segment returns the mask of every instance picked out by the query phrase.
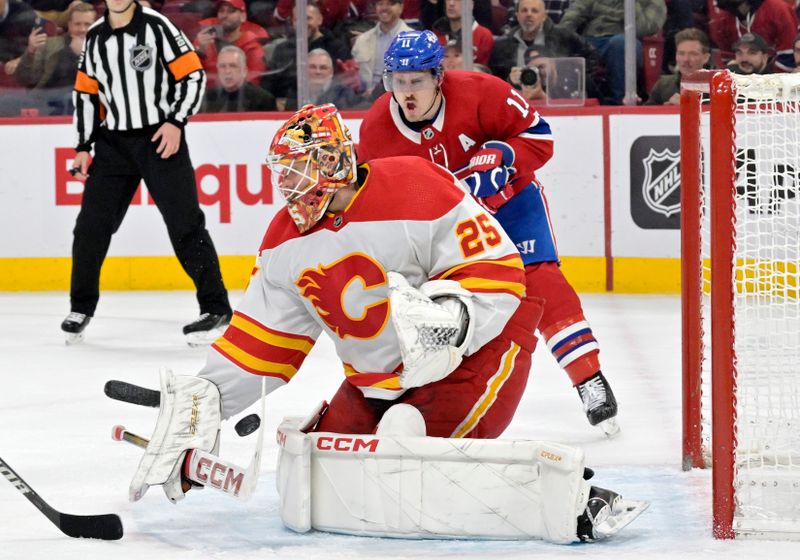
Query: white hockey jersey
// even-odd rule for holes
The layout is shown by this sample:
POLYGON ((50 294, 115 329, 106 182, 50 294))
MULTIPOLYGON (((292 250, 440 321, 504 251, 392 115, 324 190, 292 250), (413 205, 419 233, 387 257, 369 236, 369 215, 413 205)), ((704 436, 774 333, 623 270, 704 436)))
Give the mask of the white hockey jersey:
POLYGON ((224 417, 238 413, 260 397, 260 376, 268 376, 268 392, 290 381, 323 330, 334 341, 347 380, 371 398, 395 399, 403 393, 398 376, 402 366, 398 340, 390 318, 386 271, 398 271, 416 288, 430 279, 452 279, 474 294, 475 333, 466 354, 470 355, 501 332, 525 293, 524 269, 518 251, 496 221, 457 185, 455 178, 441 167, 417 157, 396 157, 370 161, 367 178, 347 208, 338 214, 329 213, 312 229, 301 236, 285 208, 275 216, 266 233, 259 252, 258 266, 225 334, 212 345, 206 366, 200 374, 216 383, 222 391, 224 417))

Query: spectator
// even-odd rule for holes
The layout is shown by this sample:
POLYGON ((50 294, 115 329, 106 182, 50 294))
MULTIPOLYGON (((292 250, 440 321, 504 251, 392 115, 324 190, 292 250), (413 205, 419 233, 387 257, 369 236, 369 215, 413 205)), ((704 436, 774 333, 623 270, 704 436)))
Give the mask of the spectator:
MULTIPOLYGON (((262 87, 270 91, 278 98, 287 97, 289 90, 294 90, 296 85, 296 39, 293 23, 288 35, 275 44, 269 62, 269 66, 272 70, 262 82, 262 87)), ((335 61, 345 61, 351 59, 349 44, 343 39, 338 38, 328 29, 323 26, 323 18, 319 7, 310 3, 306 8, 306 15, 308 38, 308 50, 323 49, 330 54, 335 61)))
POLYGON ((770 53, 771 48, 763 38, 754 33, 745 33, 733 46, 735 57, 735 61, 728 64, 727 68, 732 72, 745 75, 754 74, 766 74, 771 73, 769 66, 770 53))
MULTIPOLYGON (((461 24, 462 0, 445 0, 445 15, 433 24, 432 29, 436 34, 441 44, 446 44, 448 40, 459 38, 461 31, 461 24)), ((494 38, 490 30, 474 21, 472 31, 474 62, 488 66, 494 42, 494 38)))
POLYGON ((577 33, 559 28, 550 20, 545 10, 544 0, 518 0, 516 16, 518 25, 510 29, 506 35, 496 40, 492 52, 490 66, 494 74, 502 79, 507 80, 511 69, 524 67, 524 55, 526 50, 534 46, 546 46, 557 57, 575 56, 587 58, 587 67, 592 68, 596 65, 596 57, 589 46, 577 33))
POLYGON ((197 35, 194 42, 197 52, 201 59, 208 78, 208 87, 214 87, 216 83, 217 54, 221 48, 227 45, 237 46, 246 54, 249 82, 258 84, 266 70, 264 52, 261 44, 256 34, 240 29, 246 18, 246 9, 244 0, 219 0, 217 8, 218 25, 205 27, 197 35))
POLYGON ((452 70, 464 70, 464 65, 462 51, 462 46, 460 41, 456 39, 450 39, 445 46, 444 57, 442 61, 442 66, 445 71, 452 70))
POLYGON ((381 81, 384 67, 383 60, 384 54, 392 40, 399 32, 412 30, 401 18, 404 4, 402 0, 377 0, 375 7, 378 23, 372 28, 358 36, 352 50, 353 57, 358 65, 360 79, 366 89, 367 94, 370 94, 381 81))
MULTIPOLYGON (((569 31, 580 32, 598 52, 600 60, 606 68, 609 91, 609 102, 613 104, 621 104, 625 93, 624 41, 624 0, 572 0, 558 27, 569 31)), ((660 31, 666 19, 666 8, 664 0, 636 0, 636 35, 640 38, 650 36, 660 31)), ((641 63, 641 46, 637 41, 637 58, 641 63)))
POLYGON ((260 87, 247 82, 246 78, 248 73, 246 55, 240 48, 230 45, 221 48, 217 58, 217 71, 219 86, 206 90, 202 112, 236 112, 259 111, 273 111, 277 109, 275 97, 260 87))
POLYGON ((698 29, 691 28, 680 31, 675 35, 676 57, 676 71, 671 74, 662 76, 655 84, 646 103, 647 105, 680 104, 680 82, 682 77, 687 76, 705 67, 710 59, 710 43, 707 35, 698 29))
MULTIPOLYGON (((445 16, 446 12, 446 0, 422 0, 420 7, 419 27, 423 29, 432 29, 435 22, 445 16)), ((492 26, 492 0, 473 0, 473 18, 478 24, 488 28, 492 26)))
POLYGON ((68 97, 71 97, 71 90, 75 80, 79 58, 88 29, 94 22, 97 15, 93 5, 75 1, 67 9, 67 34, 48 38, 41 28, 34 28, 28 38, 28 46, 20 61, 15 74, 18 83, 29 88, 57 88, 69 86, 68 97))
POLYGON ((792 47, 798 26, 797 17, 792 8, 783 0, 717 0, 717 5, 721 12, 710 23, 710 31, 711 39, 720 50, 729 52, 736 49, 732 45, 747 33, 752 33, 761 37, 776 53, 775 66, 779 71, 790 71, 793 67, 792 47))
MULTIPOLYGON (((323 49, 314 49, 308 53, 308 70, 310 103, 317 105, 332 103, 339 109, 350 109, 358 107, 362 103, 360 98, 353 89, 341 83, 338 78, 334 76, 334 70, 333 61, 329 53, 323 49)), ((296 110, 296 92, 290 90, 286 103, 286 110, 296 110)))
MULTIPOLYGON (((366 12, 367 6, 369 0, 318 0, 313 4, 321 16, 322 20, 320 26, 324 24, 327 29, 335 27, 346 20, 356 18, 366 12)), ((273 18, 279 22, 291 22, 294 18, 295 0, 277 0, 273 18)))
POLYGON ((663 37, 664 43, 662 61, 662 73, 669 74, 676 64, 675 36, 678 32, 684 29, 695 27, 693 8, 692 4, 694 0, 670 0, 666 3, 667 7, 667 16, 666 21, 663 27, 663 37))
POLYGON ((545 8, 548 17, 556 24, 558 24, 563 16, 563 14, 569 5, 569 0, 544 0, 545 8))
POLYGON ((26 50, 29 36, 34 28, 42 26, 42 21, 33 9, 26 3, 20 0, 0 0, 0 66, 0 85, 15 85, 13 78, 21 57, 26 50))

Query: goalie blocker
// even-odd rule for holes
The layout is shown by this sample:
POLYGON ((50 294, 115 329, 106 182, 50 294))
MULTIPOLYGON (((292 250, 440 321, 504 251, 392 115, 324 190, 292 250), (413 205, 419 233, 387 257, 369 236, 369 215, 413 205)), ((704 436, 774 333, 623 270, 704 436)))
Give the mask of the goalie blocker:
POLYGON ((319 419, 318 415, 311 420, 287 417, 278 428, 277 438, 280 449, 277 474, 281 519, 288 528, 301 533, 314 529, 331 532, 369 536, 441 538, 540 539, 563 544, 601 539, 615 534, 644 511, 649 503, 623 500, 617 493, 593 487, 584 478, 584 453, 579 449, 548 442, 509 440, 461 439, 383 435, 359 435, 321 432, 305 433, 319 419))

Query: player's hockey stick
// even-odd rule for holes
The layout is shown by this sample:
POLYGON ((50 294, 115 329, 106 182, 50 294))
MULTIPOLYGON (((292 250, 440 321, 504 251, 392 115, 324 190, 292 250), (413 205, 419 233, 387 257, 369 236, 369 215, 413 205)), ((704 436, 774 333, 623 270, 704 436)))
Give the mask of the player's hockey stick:
POLYGON ((92 538, 106 540, 119 540, 123 535, 123 528, 119 516, 115 514, 91 515, 76 515, 59 512, 47 503, 4 461, 0 457, 0 472, 10 482, 54 524, 66 535, 77 538, 92 538))

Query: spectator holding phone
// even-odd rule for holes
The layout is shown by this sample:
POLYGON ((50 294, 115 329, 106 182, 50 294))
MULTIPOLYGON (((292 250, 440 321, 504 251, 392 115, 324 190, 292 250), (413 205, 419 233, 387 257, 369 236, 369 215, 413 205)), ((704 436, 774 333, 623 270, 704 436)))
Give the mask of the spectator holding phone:
POLYGON ((20 0, 0 0, 0 86, 7 85, 14 85, 13 75, 15 74, 21 56, 26 50, 29 36, 34 28, 41 26, 41 20, 34 10, 26 3, 20 0))
POLYGON ((49 38, 41 27, 35 27, 28 37, 28 46, 20 61, 15 74, 15 78, 19 84, 29 88, 56 88, 69 86, 69 97, 75 80, 79 56, 89 27, 94 23, 97 14, 93 6, 77 0, 68 7, 67 34, 49 38))

